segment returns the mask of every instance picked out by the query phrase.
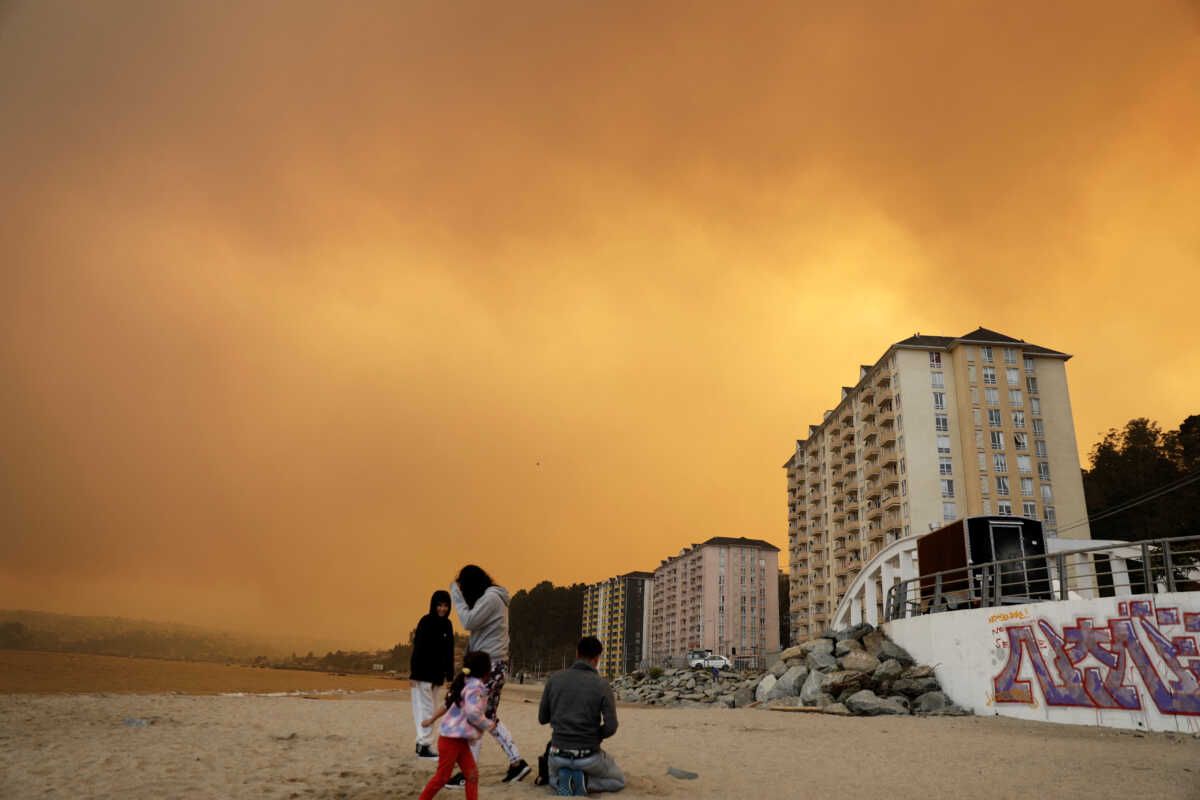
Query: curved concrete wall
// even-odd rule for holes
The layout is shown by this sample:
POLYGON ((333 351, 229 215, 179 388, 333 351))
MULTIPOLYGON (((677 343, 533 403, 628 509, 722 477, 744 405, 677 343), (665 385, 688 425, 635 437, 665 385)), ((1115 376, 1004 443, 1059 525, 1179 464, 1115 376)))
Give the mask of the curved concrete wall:
POLYGON ((973 709, 977 715, 1001 715, 1034 720, 1143 730, 1200 733, 1200 591, 1075 600, 943 613, 887 622, 881 628, 920 663, 932 665, 945 692, 958 704, 973 709))

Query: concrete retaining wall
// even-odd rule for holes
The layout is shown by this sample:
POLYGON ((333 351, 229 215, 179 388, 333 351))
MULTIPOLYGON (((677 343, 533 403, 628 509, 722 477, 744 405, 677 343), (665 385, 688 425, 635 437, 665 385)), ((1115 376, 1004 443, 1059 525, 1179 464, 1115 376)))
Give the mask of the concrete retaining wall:
POLYGON ((941 613, 884 623, 884 632, 922 664, 933 665, 940 684, 953 701, 981 715, 993 714, 1043 721, 1157 731, 1200 733, 1200 591, 1065 601, 941 613))

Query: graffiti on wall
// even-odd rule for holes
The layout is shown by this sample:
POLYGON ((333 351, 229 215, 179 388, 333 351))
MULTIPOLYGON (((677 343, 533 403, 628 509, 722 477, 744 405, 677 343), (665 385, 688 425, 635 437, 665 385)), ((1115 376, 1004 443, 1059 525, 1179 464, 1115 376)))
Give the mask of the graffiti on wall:
POLYGON ((997 646, 1008 651, 1006 664, 993 681, 995 703, 1035 704, 1034 680, 1021 680, 1022 666, 1028 663, 1047 706, 1059 706, 1135 710, 1143 709, 1143 691, 1160 713, 1200 715, 1200 652, 1196 646, 1200 627, 1200 613, 1173 608, 1156 608, 1151 600, 1140 600, 1118 603, 1118 615, 1097 626, 1091 617, 1077 617, 1074 625, 1059 629, 1044 619, 1038 619, 1036 633, 1031 620, 994 629, 998 633, 997 646))

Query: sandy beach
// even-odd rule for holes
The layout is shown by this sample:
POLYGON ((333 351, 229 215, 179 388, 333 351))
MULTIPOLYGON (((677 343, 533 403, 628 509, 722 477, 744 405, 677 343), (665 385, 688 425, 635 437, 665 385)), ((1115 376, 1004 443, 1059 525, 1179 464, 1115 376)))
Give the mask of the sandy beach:
MULTIPOLYGON (((976 798, 1094 798, 1100 787, 1106 796, 1200 799, 1200 740, 1179 735, 1149 735, 991 718, 841 718, 750 709, 669 709, 620 705, 620 730, 608 747, 630 777, 624 797, 788 798, 882 795, 899 799, 966 795, 976 798), (669 765, 700 773, 692 782, 666 776, 669 765)), ((371 798, 415 796, 434 769, 434 763, 415 760, 408 692, 398 689, 357 692, 316 688, 305 694, 7 694, 0 697, 0 797, 371 798)), ((530 762, 547 742, 548 729, 536 724, 539 685, 507 687, 502 713, 530 762)), ((497 745, 487 741, 483 751, 481 796, 514 798, 550 796, 529 778, 514 786, 499 785, 506 764, 497 745)))

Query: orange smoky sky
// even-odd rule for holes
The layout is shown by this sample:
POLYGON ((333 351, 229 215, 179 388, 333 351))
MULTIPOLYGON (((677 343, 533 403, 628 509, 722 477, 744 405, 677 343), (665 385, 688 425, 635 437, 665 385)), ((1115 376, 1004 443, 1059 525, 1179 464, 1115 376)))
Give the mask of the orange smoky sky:
POLYGON ((719 534, 786 542, 785 462, 795 442, 888 345, 917 331, 957 336, 981 325, 1075 354, 1068 366, 1080 449, 1085 454, 1104 429, 1144 415, 1171 427, 1200 408, 1200 6, 1195 2, 663 3, 463 2, 8 2, 0 15, 0 607, 145 617, 387 646, 403 638, 463 563, 480 563, 513 592, 547 578, 561 584, 651 568, 686 545, 719 534))

